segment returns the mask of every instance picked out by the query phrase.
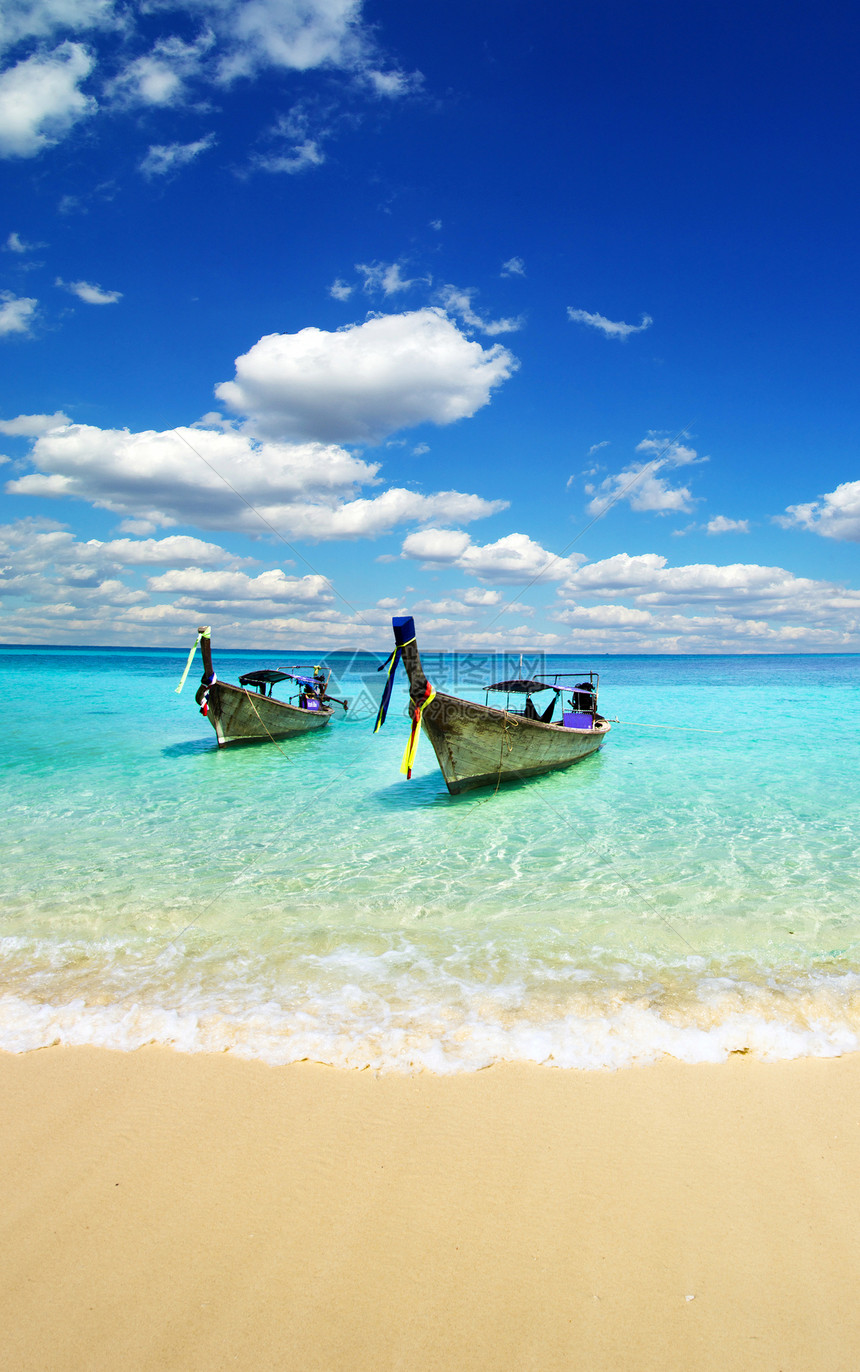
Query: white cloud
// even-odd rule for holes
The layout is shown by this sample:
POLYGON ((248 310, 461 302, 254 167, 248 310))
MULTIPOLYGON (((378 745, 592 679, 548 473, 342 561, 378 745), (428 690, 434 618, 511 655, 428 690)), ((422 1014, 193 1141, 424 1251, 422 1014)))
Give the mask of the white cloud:
POLYGON ((333 298, 344 303, 353 294, 354 287, 338 278, 332 284, 329 289, 329 295, 333 298))
POLYGON ((560 594, 587 594, 600 596, 624 594, 632 597, 637 605, 691 604, 705 602, 766 607, 774 614, 780 606, 797 605, 814 590, 817 597, 824 591, 829 600, 847 598, 860 612, 860 592, 845 591, 834 584, 796 577, 785 569, 754 564, 693 564, 669 567, 664 556, 652 553, 639 555, 618 554, 610 558, 580 566, 568 576, 560 594))
POLYGON ((38 437, 30 456, 38 471, 7 483, 9 494, 82 499, 132 519, 138 532, 188 522, 207 529, 235 529, 265 535, 266 524, 288 538, 326 539, 372 537, 402 525, 439 520, 466 522, 497 512, 506 504, 453 490, 427 495, 394 487, 371 499, 355 496, 358 486, 377 483, 378 465, 367 463, 336 446, 317 444, 257 443, 234 430, 189 428, 169 432, 110 430, 71 424, 38 437))
POLYGON ((320 605, 333 599, 331 589, 325 578, 317 574, 307 575, 300 577, 288 576, 280 569, 267 570, 254 577, 240 571, 210 570, 192 566, 185 569, 174 569, 148 579, 148 587, 152 592, 184 595, 207 601, 218 601, 225 605, 257 600, 261 600, 273 605, 320 605))
POLYGON ((268 66, 301 72, 317 68, 334 68, 356 75, 376 96, 386 99, 400 98, 421 87, 421 73, 410 74, 382 65, 372 29, 362 22, 362 0, 303 0, 299 3, 286 3, 282 0, 196 0, 195 5, 219 40, 216 78, 224 83, 251 76, 268 66))
POLYGON ((0 420, 0 433, 15 436, 37 437, 51 429, 67 425, 71 422, 64 413, 59 411, 50 416, 41 414, 27 415, 22 414, 11 420, 0 420))
POLYGON ((635 326, 622 322, 615 322, 598 313, 591 313, 585 310, 568 307, 567 314, 572 321, 585 324, 598 330, 608 337, 624 339, 631 335, 648 329, 654 321, 650 316, 643 314, 641 323, 635 326))
POLYGON ((734 520, 721 515, 713 517, 705 526, 705 532, 710 535, 717 535, 725 533, 749 533, 749 520, 734 520))
MULTIPOLYGON (((549 554, 540 548, 519 543, 519 565, 512 568, 504 553, 512 538, 479 548, 461 531, 429 529, 407 537, 403 551, 435 569, 453 565, 491 581, 524 582, 543 570, 543 579, 561 580, 557 593, 559 605, 549 618, 575 631, 577 645, 612 651, 674 652, 846 650, 860 646, 860 592, 834 583, 798 577, 782 568, 751 564, 670 566, 664 556, 654 553, 618 555, 587 564, 578 555, 549 565, 549 554)), ((495 591, 490 601, 477 589, 458 596, 464 605, 490 609, 502 599, 495 591)))
POLYGON ((816 501, 789 506, 784 515, 775 517, 775 522, 785 528, 799 527, 837 541, 860 542, 860 481, 852 481, 839 484, 834 491, 823 495, 816 501))
MULTIPOLYGON (((591 478, 604 469, 601 464, 595 464, 590 467, 578 473, 571 474, 566 483, 566 488, 570 489, 577 481, 583 477, 591 478)), ((593 458, 600 450, 611 445, 610 440, 604 440, 591 445, 586 454, 586 458, 593 458)), ((594 486, 590 484, 585 487, 586 493, 593 494, 594 486)))
POLYGON ((620 472, 605 478, 598 487, 587 486, 586 491, 594 496, 587 507, 589 514, 600 514, 619 499, 624 498, 633 510, 644 512, 689 512, 694 506, 694 497, 687 486, 673 486, 666 478, 659 475, 662 470, 708 461, 708 457, 700 457, 696 450, 676 440, 667 441, 658 435, 650 434, 637 445, 636 451, 648 457, 647 461, 630 463, 620 472))
POLYGON ((0 51, 28 38, 46 39, 64 30, 109 29, 119 27, 122 22, 115 11, 113 0, 7 0, 0 13, 0 51))
MULTIPOLYGON (((319 575, 291 576, 279 568, 252 574, 240 570, 240 560, 215 544, 187 536, 81 543, 54 521, 28 519, 0 529, 0 589, 6 641, 174 642, 192 634, 201 613, 213 624, 218 644, 319 647, 347 643, 383 647, 387 633, 387 612, 408 607, 392 596, 359 618, 332 608, 331 588, 319 575), (160 564, 165 572, 133 581, 160 564)), ((462 648, 540 647, 615 652, 725 652, 856 651, 860 643, 860 592, 829 582, 798 578, 781 568, 736 564, 727 568, 708 564, 672 567, 658 554, 622 555, 574 568, 569 560, 553 619, 561 633, 525 623, 523 608, 509 605, 504 612, 514 627, 478 629, 480 613, 504 606, 499 590, 477 587, 445 593, 410 607, 422 614, 421 641, 462 648)), ((472 545, 463 534, 446 548, 449 562, 462 557, 472 545)))
POLYGON ((460 530, 429 528, 409 534, 404 541, 402 551, 404 556, 420 561, 427 567, 451 566, 470 573, 483 580, 512 584, 523 584, 539 577, 548 580, 563 580, 582 559, 580 554, 565 559, 554 556, 524 534, 512 533, 490 544, 480 545, 472 543, 470 536, 460 530))
POLYGON ((467 327, 476 329, 490 336, 517 331, 522 327, 522 317, 487 320, 473 308, 472 301, 476 292, 472 289, 462 289, 449 284, 441 287, 437 294, 437 298, 447 313, 459 317, 467 327))
POLYGON ((380 292, 386 297, 409 289, 416 284, 415 279, 403 278, 401 263, 397 262, 387 263, 375 263, 369 264, 356 264, 356 269, 364 278, 363 289, 368 293, 380 292))
POLYGON ((663 465, 680 466, 706 462, 709 458, 698 455, 697 451, 676 439, 668 439, 663 435, 653 431, 636 445, 636 451, 648 455, 652 461, 658 457, 663 465))
MULTIPOLYGON (((0 13, 0 50, 29 40, 29 52, 0 78, 0 155, 30 157, 65 135, 77 120, 97 112, 96 100, 80 89, 98 53, 102 112, 141 105, 150 109, 209 108, 200 87, 227 87, 241 79, 254 80, 270 69, 298 74, 320 69, 343 74, 355 94, 389 102, 420 90, 423 79, 419 72, 406 73, 380 51, 375 26, 363 21, 363 0, 189 0, 183 7, 161 0, 124 4, 117 0, 7 0, 0 13), (100 41, 107 30, 121 31, 122 43, 100 41), (157 15, 160 37, 152 39, 152 16, 157 15), (74 40, 86 36, 88 47, 74 40)), ((326 130, 291 140, 289 147, 251 160, 260 171, 294 173, 320 165, 325 160, 323 147, 326 130)), ((185 145, 168 141, 153 146, 144 163, 146 174, 163 175, 165 156, 185 145)), ((169 165, 177 169, 184 163, 175 155, 169 165)))
POLYGON ((186 165, 215 144, 215 136, 211 133, 194 142, 151 145, 139 165, 139 169, 146 177, 164 176, 186 165))
POLYGON ((285 5, 282 0, 256 0, 252 3, 237 4, 234 0, 204 0, 200 7, 221 38, 223 45, 219 62, 219 79, 229 82, 268 66, 280 67, 300 71, 326 66, 358 71, 368 66, 372 40, 361 24, 361 0, 307 0, 303 3, 285 5))
POLYGON ((126 567, 141 566, 198 566, 207 563, 231 566, 254 560, 236 557, 218 545, 209 543, 189 535, 171 535, 160 539, 118 539, 107 541, 89 540, 84 548, 91 551, 100 560, 126 567))
POLYGON ((503 264, 500 275, 503 277, 516 276, 525 276, 525 266, 522 258, 516 256, 511 258, 503 264))
POLYGON ((256 169, 272 173, 297 174, 323 164, 326 160, 319 138, 308 137, 294 143, 287 152, 254 156, 252 164, 256 169))
POLYGON ((615 604, 586 607, 581 605, 573 605, 554 616, 557 621, 576 628, 634 628, 641 629, 654 623, 654 614, 648 611, 615 604))
POLYGON ((0 336, 16 333, 27 334, 34 320, 38 304, 38 300, 34 298, 18 297, 7 291, 0 291, 0 336))
POLYGON ((488 349, 465 337, 440 310, 428 308, 409 313, 374 317, 360 325, 354 324, 333 333, 310 327, 295 334, 272 334, 261 339, 236 362, 236 379, 216 386, 216 394, 231 410, 248 415, 256 428, 265 435, 317 438, 325 442, 377 442, 397 430, 426 422, 444 425, 469 416, 488 403, 493 389, 509 377, 519 363, 501 344, 488 349))
POLYGON ((26 519, 0 528, 0 593, 7 641, 97 642, 152 643, 160 633, 173 637, 190 635, 203 612, 214 627, 219 643, 253 644, 301 646, 365 641, 370 631, 360 618, 331 610, 332 591, 322 576, 290 577, 280 568, 252 576, 236 569, 241 560, 214 544, 181 535, 159 540, 79 543, 64 527, 51 520, 26 519), (175 565, 162 575, 150 575, 141 586, 126 578, 139 578, 141 570, 175 560, 184 562, 195 553, 199 560, 183 568, 175 565))
POLYGON ((33 252, 43 245, 35 244, 31 244, 22 239, 17 231, 12 231, 8 236, 6 242, 3 246, 4 250, 20 254, 27 254, 33 252))
POLYGON ((470 613, 469 607, 460 601, 450 598, 444 598, 440 600, 424 600, 416 602, 411 608, 412 612, 416 614, 447 615, 452 614, 461 616, 470 613))
POLYGON ((202 63, 216 40, 213 32, 208 28, 193 42, 189 43, 174 35, 159 40, 148 53, 129 62, 107 88, 121 103, 166 107, 182 103, 187 97, 186 85, 190 78, 204 75, 202 63))
POLYGON ((423 84, 423 77, 420 72, 406 73, 397 69, 392 69, 385 71, 370 69, 365 72, 366 79, 376 94, 384 98, 392 99, 402 97, 420 90, 423 84))
POLYGON ((464 590, 462 594, 465 603, 474 607, 493 607, 499 604, 502 599, 501 593, 487 588, 471 587, 464 590))
POLYGON ((71 282, 64 282, 59 276, 55 282, 56 286, 67 290, 86 303, 97 305, 103 305, 115 303, 122 299, 122 292, 105 290, 100 286, 83 281, 71 282))
POLYGON ((282 114, 263 136, 263 140, 269 144, 270 152, 254 152, 249 165, 254 169, 270 173, 297 174, 323 164, 326 160, 323 145, 332 132, 328 125, 330 112, 300 100, 288 113, 282 114))
POLYGON ((113 84, 113 90, 124 95, 128 102, 164 106, 176 103, 184 92, 183 78, 173 65, 160 60, 154 53, 133 61, 113 84))
POLYGON ((0 75, 0 156, 25 158, 34 156, 63 137, 77 120, 94 113, 97 107, 94 98, 81 92, 79 86, 92 70, 93 58, 79 43, 65 42, 49 54, 38 53, 21 61, 0 75))
MULTIPOLYGON (((462 600, 449 597, 435 600, 431 599, 422 600, 410 605, 409 612, 421 616, 422 638, 428 630, 458 629, 470 624, 480 623, 481 616, 476 616, 476 610, 491 608, 502 599, 498 594, 494 600, 478 601, 466 595, 462 600), (441 616, 460 616, 459 620, 445 621, 437 619, 427 621, 424 615, 441 616)), ((517 604, 510 604, 502 607, 499 614, 514 615, 531 619, 535 613, 534 607, 517 604)))
POLYGON ((259 522, 215 472, 219 472, 252 502, 265 510, 284 511, 291 502, 311 497, 333 499, 375 479, 377 469, 339 448, 310 443, 302 445, 259 444, 231 430, 181 429, 177 432, 102 430, 92 426, 73 424, 37 438, 31 457, 39 472, 22 478, 10 488, 16 493, 68 496, 92 501, 118 513, 154 518, 160 524, 191 520, 213 528, 220 519, 227 525, 260 528, 259 522))
POLYGON ((403 553, 407 556, 431 565, 459 565, 459 560, 471 543, 470 535, 460 530, 428 528, 408 536, 403 545, 403 553))
MULTIPOLYGON (((704 615, 669 613, 643 615, 641 619, 623 606, 601 607, 593 613, 565 612, 555 617, 559 623, 565 623, 573 633, 577 651, 636 653, 786 653, 826 651, 856 651, 858 624, 856 620, 848 626, 834 618, 832 623, 773 623, 761 618, 744 617, 735 613, 704 615)), ((799 606, 796 612, 799 619, 803 612, 799 606)))
POLYGON ((14 562, 14 568, 5 567, 7 575, 11 570, 16 576, 40 573, 51 564, 76 584, 94 583, 106 572, 114 575, 123 568, 209 564, 233 568, 254 560, 236 556, 218 545, 185 535, 173 535, 160 539, 119 539, 107 541, 93 540, 80 542, 62 525, 52 520, 28 518, 0 527, 0 560, 14 562))
POLYGON ((577 568, 557 591, 563 606, 552 617, 576 630, 577 642, 610 651, 694 652, 855 650, 860 640, 860 592, 835 583, 798 577, 784 569, 753 564, 697 564, 669 566, 666 558, 659 554, 619 555, 577 568), (582 599, 597 597, 610 603, 585 606, 582 599))
POLYGON ((623 494, 632 509, 642 512, 689 512, 693 507, 693 495, 687 486, 673 486, 654 472, 647 473, 637 480, 638 473, 645 472, 645 464, 634 464, 616 475, 606 478, 597 489, 597 493, 587 507, 589 514, 598 514, 623 494))

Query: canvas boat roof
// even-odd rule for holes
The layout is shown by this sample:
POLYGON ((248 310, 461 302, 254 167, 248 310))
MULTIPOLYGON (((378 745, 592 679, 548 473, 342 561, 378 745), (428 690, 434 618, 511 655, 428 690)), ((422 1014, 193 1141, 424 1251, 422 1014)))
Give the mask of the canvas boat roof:
POLYGON ((490 685, 484 688, 489 691, 529 694, 547 690, 554 690, 558 692, 560 688, 545 682, 534 680, 511 679, 490 685))
POLYGON ((250 685, 255 686, 278 683, 284 680, 291 680, 301 685, 318 686, 319 682, 313 678, 289 672, 284 672, 277 669, 263 669, 244 674, 239 677, 239 681, 242 686, 250 685))

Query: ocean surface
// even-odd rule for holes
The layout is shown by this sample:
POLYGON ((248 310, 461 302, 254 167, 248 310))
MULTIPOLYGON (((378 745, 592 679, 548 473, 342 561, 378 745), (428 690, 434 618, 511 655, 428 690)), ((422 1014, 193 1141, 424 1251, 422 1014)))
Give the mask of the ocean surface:
MULTIPOLYGON (((0 1048, 17 1052, 62 1042, 132 1049, 154 1041, 187 1052, 222 1050, 279 1065, 301 1059, 387 1071, 469 1072, 503 1060, 613 1069, 671 1056, 693 1063, 745 1052, 765 1060, 838 1055, 860 1048, 860 657, 594 657, 527 659, 525 670, 599 670, 601 712, 618 719, 602 752, 559 774, 450 797, 425 737, 411 782, 398 771, 407 733, 405 677, 401 676, 384 729, 372 734, 382 654, 329 654, 324 658, 352 708, 311 738, 220 750, 194 703, 199 656, 181 696, 175 691, 187 650, 0 648, 3 713, 3 821, 0 839, 0 1048)), ((424 655, 426 674, 442 689, 483 701, 482 684, 518 670, 513 659, 424 655)), ((314 662, 307 654, 218 651, 215 669, 228 682, 254 667, 314 662)))

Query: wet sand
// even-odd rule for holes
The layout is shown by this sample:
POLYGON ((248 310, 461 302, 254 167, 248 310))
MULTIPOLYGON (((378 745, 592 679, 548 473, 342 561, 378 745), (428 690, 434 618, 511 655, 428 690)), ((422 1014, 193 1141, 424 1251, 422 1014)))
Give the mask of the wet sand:
POLYGON ((672 1063, 615 1073, 514 1066, 445 1078, 344 1072, 310 1064, 275 1069, 223 1055, 189 1057, 150 1047, 128 1055, 97 1049, 52 1048, 20 1056, 0 1055, 0 1364, 12 1372, 149 1370, 280 1372, 472 1372, 627 1372, 761 1369, 773 1372, 855 1372, 860 1365, 860 1056, 764 1065, 744 1056, 717 1067, 672 1063))

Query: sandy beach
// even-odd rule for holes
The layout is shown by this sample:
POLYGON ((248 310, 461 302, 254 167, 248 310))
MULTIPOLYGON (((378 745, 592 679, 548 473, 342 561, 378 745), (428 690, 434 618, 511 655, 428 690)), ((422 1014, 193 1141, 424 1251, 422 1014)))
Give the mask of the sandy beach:
POLYGON ((97 1049, 55 1049, 0 1057, 2 1217, 0 1321, 4 1367, 20 1372, 72 1369, 273 1369, 330 1372, 364 1369, 771 1369, 775 1372, 854 1372, 860 1361, 856 1276, 860 1260, 860 1057, 764 1065, 742 1056, 720 1066, 662 1065, 613 1073, 510 1066, 444 1078, 344 1072, 310 1064, 275 1069, 225 1056, 184 1056, 153 1047, 129 1055, 97 1049))

